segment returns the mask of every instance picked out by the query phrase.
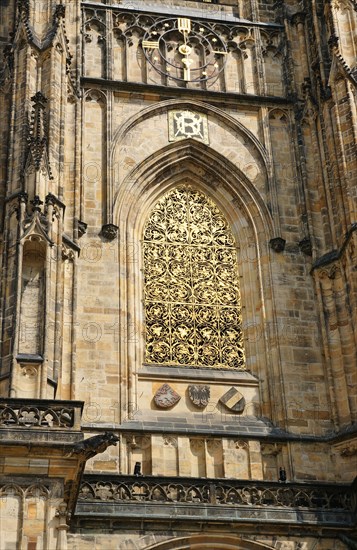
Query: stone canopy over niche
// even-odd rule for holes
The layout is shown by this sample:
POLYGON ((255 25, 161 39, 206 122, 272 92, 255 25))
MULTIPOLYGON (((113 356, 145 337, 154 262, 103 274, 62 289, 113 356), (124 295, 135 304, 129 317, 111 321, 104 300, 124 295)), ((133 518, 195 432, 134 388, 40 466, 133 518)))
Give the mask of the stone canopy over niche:
POLYGON ((227 222, 215 204, 207 197, 189 186, 181 186, 166 194, 155 206, 145 226, 143 248, 145 280, 146 341, 145 362, 154 364, 222 368, 245 369, 245 359, 242 340, 240 299, 235 241, 227 222))

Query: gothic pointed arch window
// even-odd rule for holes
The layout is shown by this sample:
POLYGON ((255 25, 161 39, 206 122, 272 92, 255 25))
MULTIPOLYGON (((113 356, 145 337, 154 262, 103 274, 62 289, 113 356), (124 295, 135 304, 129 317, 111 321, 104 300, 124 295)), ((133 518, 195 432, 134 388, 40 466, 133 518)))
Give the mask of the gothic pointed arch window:
POLYGON ((145 363, 156 365, 236 369, 245 371, 245 361, 242 332, 241 306, 236 244, 228 222, 213 201, 201 192, 189 186, 179 186, 169 192, 160 199, 151 212, 144 228, 143 245, 144 291, 146 334, 145 363))

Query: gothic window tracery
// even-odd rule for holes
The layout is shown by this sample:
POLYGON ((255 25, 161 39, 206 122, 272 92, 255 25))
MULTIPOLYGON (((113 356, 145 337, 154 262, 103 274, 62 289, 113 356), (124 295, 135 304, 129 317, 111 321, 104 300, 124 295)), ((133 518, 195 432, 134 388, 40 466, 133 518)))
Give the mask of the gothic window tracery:
POLYGON ((161 198, 152 211, 144 229, 143 250, 146 335, 145 362, 152 364, 218 368, 245 369, 245 362, 242 333, 241 303, 240 299, 236 244, 228 223, 213 201, 202 193, 188 186, 180 186, 161 198))

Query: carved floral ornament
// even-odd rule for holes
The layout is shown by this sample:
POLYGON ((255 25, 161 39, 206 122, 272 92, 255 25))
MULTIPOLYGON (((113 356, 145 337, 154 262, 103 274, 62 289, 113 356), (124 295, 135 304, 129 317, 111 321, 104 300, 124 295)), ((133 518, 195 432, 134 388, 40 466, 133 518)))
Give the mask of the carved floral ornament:
POLYGON ((245 371, 245 358, 243 346, 242 323, 236 248, 234 238, 226 220, 214 203, 202 193, 188 186, 182 186, 171 191, 159 200, 150 215, 144 230, 143 255, 146 326, 146 363, 153 364, 236 369, 245 371))

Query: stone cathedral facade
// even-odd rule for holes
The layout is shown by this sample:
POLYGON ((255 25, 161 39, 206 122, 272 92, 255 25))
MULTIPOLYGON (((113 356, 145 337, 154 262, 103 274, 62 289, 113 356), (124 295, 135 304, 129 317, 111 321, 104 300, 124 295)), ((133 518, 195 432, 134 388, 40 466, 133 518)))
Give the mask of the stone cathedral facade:
POLYGON ((357 441, 357 259, 357 3, 351 0, 2 0, 0 10, 0 205, 1 211, 0 550, 236 550, 340 550, 357 547, 356 503, 357 441))

